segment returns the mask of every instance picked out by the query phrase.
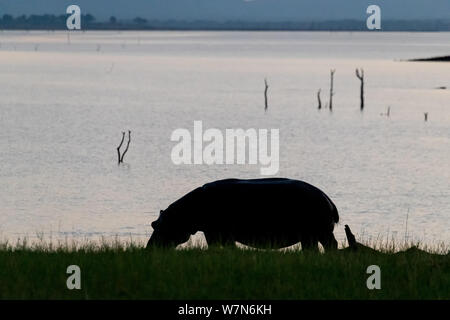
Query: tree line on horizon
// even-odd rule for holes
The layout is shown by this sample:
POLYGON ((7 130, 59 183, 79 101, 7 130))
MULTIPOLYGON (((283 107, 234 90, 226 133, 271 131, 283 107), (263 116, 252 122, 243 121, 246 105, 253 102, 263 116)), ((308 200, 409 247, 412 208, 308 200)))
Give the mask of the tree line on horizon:
MULTIPOLYGON (((196 20, 191 21, 185 20, 148 20, 142 17, 126 20, 112 16, 104 21, 100 21, 90 14, 81 15, 81 26, 83 30, 195 30, 267 30, 280 31, 284 30, 289 31, 303 30, 308 31, 368 31, 366 25, 366 21, 352 20, 304 21, 255 21, 233 20, 226 21, 196 20)), ((53 15, 49 14, 39 15, 22 15, 15 17, 5 13, 0 19, 0 29, 5 30, 67 30, 66 23, 68 15, 53 15)), ((450 31, 450 19, 446 20, 386 20, 382 22, 382 31, 450 31)))

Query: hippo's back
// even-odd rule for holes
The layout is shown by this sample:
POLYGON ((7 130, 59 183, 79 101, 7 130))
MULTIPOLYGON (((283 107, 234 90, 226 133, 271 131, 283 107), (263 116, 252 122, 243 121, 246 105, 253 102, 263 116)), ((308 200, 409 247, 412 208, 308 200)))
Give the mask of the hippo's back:
POLYGON ((271 178, 249 179, 231 179, 218 180, 206 184, 202 187, 206 189, 213 188, 246 188, 251 189, 256 188, 260 188, 260 190, 268 188, 281 188, 310 187, 319 190, 319 189, 303 181, 285 178, 271 178))
POLYGON ((319 223, 338 223, 338 214, 335 206, 325 193, 319 189, 303 181, 283 178, 269 178, 267 179, 252 179, 248 180, 238 179, 229 179, 212 182, 204 185, 203 190, 206 207, 202 207, 207 221, 223 225, 231 223, 246 229, 250 228, 275 229, 285 230, 290 227, 298 228, 302 225, 309 226, 319 223))
POLYGON ((303 181, 284 178, 267 178, 263 179, 230 179, 220 180, 203 185, 203 191, 215 198, 232 198, 242 200, 246 203, 252 202, 253 207, 259 204, 265 205, 269 202, 276 202, 287 201, 286 203, 297 203, 299 199, 306 200, 311 197, 321 197, 325 195, 321 190, 314 186, 303 181), (269 198, 261 198, 266 196, 269 198))

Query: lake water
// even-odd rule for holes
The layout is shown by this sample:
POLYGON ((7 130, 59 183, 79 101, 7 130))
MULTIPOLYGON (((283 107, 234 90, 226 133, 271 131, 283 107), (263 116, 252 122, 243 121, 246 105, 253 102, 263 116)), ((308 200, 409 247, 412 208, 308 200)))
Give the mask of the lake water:
POLYGON ((450 239, 450 90, 437 90, 441 86, 450 87, 450 63, 416 63, 399 60, 450 54, 450 33, 248 32, 80 32, 69 35, 65 32, 0 32, 0 235, 1 239, 34 238, 38 232, 54 238, 96 239, 102 236, 115 236, 143 240, 151 234, 150 222, 157 218, 159 211, 195 187, 220 178, 260 178, 260 165, 173 165, 170 156, 174 143, 170 141, 171 132, 178 128, 188 128, 192 133, 194 120, 202 120, 204 128, 276 128, 280 130, 280 169, 277 175, 307 181, 325 191, 338 207, 341 219, 335 233, 340 242, 345 238, 343 227, 346 223, 361 237, 405 239, 406 225, 408 238, 432 244, 450 239), (328 101, 330 69, 335 69, 333 111, 317 110, 316 92, 321 87, 323 104, 328 101), (132 130, 132 141, 123 165, 118 166, 116 150, 122 131, 132 130), (366 82, 366 108, 362 114, 359 109, 359 81, 355 76, 355 67, 364 67, 366 82), (264 113, 264 77, 269 82, 269 111, 264 113), (382 116, 389 106, 390 117, 382 116), (428 122, 424 121, 424 112, 428 112, 428 122))

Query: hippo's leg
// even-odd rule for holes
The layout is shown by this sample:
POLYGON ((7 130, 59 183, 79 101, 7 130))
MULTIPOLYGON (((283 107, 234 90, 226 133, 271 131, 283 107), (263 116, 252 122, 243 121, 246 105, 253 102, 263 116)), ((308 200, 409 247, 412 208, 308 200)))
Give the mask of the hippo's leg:
POLYGON ((320 235, 319 240, 323 247, 324 247, 325 251, 337 250, 338 246, 337 240, 336 240, 332 231, 330 232, 324 233, 320 235))
POLYGON ((204 233, 208 247, 221 246, 228 246, 235 245, 235 241, 230 237, 222 233, 213 231, 205 231, 204 233))

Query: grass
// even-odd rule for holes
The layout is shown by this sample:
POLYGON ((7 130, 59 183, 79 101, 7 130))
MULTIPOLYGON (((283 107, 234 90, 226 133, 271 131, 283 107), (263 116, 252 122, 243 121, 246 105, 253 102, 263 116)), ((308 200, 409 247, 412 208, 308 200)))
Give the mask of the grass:
MULTIPOLYGON (((24 241, 14 245, 0 244, 0 299, 199 299, 422 299, 450 299, 450 255, 439 255, 416 251, 392 254, 392 247, 385 247, 386 254, 369 251, 354 252, 344 251, 321 254, 296 250, 278 251, 268 251, 233 248, 187 248, 179 250, 168 250, 158 249, 148 252, 141 245, 131 242, 93 242, 52 245, 43 243, 31 245, 24 241), (66 286, 67 277, 66 270, 69 265, 78 265, 81 269, 81 290, 68 290, 66 286), (366 272, 368 265, 378 265, 381 269, 381 290, 369 290, 365 283, 369 276, 366 272)), ((433 251, 447 252, 442 246, 433 251)))

